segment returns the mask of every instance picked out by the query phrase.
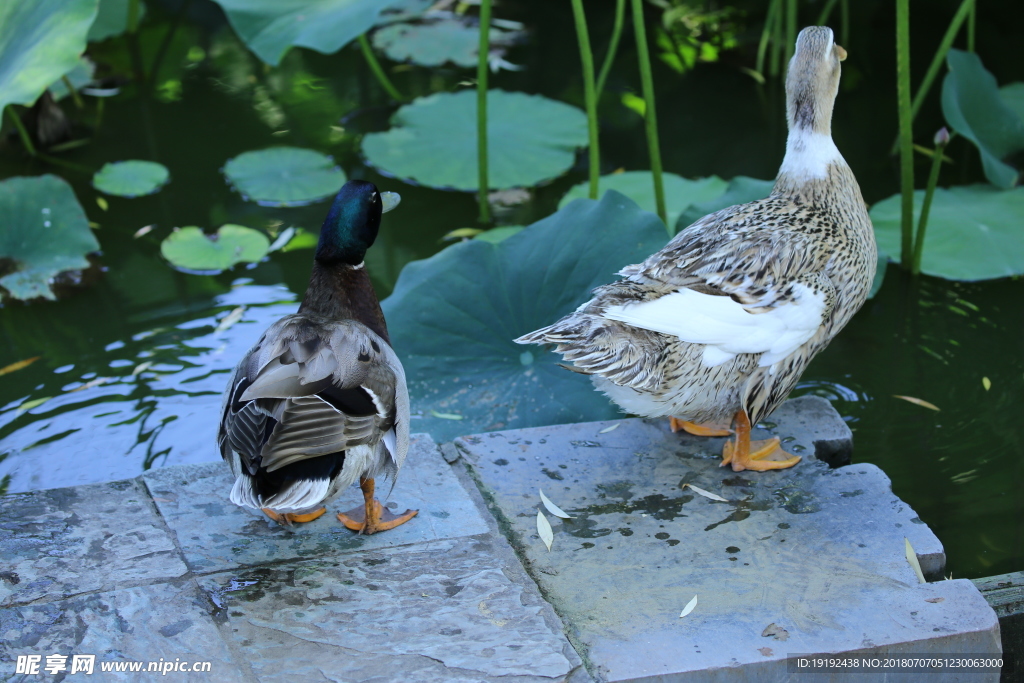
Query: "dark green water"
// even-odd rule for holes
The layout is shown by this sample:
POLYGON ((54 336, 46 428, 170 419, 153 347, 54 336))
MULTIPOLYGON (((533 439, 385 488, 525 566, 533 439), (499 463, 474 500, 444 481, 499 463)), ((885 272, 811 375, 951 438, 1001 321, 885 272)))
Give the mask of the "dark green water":
MULTIPOLYGON (((56 173, 71 182, 97 231, 103 250, 95 284, 73 291, 56 303, 7 303, 0 310, 0 367, 24 358, 42 356, 33 366, 0 378, 0 476, 9 475, 11 492, 131 477, 150 467, 216 460, 214 440, 221 390, 232 365, 273 319, 292 311, 305 286, 311 251, 276 252, 262 263, 213 277, 178 274, 159 256, 159 243, 175 226, 198 225, 211 229, 229 221, 267 230, 294 224, 316 231, 327 205, 273 210, 244 201, 226 185, 219 171, 227 159, 247 150, 288 143, 331 153, 350 177, 363 177, 403 195, 402 206, 388 217, 367 266, 383 298, 406 262, 437 252, 446 231, 475 224, 476 208, 473 196, 416 187, 382 177, 366 167, 358 153, 360 134, 385 128, 392 109, 354 48, 332 56, 294 49, 279 69, 266 70, 238 43, 213 6, 197 2, 159 72, 155 97, 146 97, 133 85, 109 100, 92 143, 60 156, 89 170, 80 172, 28 160, 12 140, 0 146, 0 177, 56 173), (105 162, 128 158, 154 159, 169 167, 173 182, 156 195, 137 199, 109 198, 106 212, 97 205, 89 174, 105 162), (241 322, 219 333, 217 322, 238 306, 247 307, 241 322), (148 235, 132 238, 145 225, 157 226, 148 235)), ((955 283, 925 277, 914 283, 890 266, 886 285, 806 373, 798 392, 828 396, 855 430, 856 460, 878 464, 892 479, 895 493, 915 508, 944 542, 954 577, 981 576, 1024 569, 1024 432, 1019 413, 1024 401, 1024 282, 955 283), (942 408, 939 413, 892 397, 896 394, 922 398, 942 408)), ((685 176, 773 176, 784 149, 783 103, 776 83, 761 87, 736 67, 749 64, 749 49, 682 76, 655 64, 665 168, 685 176)), ((887 151, 895 133, 891 19, 870 2, 854 24, 834 126, 836 141, 853 168, 870 203, 897 192, 895 166, 887 151)), ((532 38, 506 57, 526 69, 494 76, 492 85, 581 104, 578 62, 568 3, 522 2, 502 4, 498 15, 526 22, 532 38)), ((624 89, 640 90, 632 44, 628 35, 602 104, 602 153, 606 171, 647 167, 641 120, 618 102, 624 89)), ((980 15, 981 54, 1002 82, 1024 79, 1024 71, 1000 32, 1011 20, 980 15)), ((567 188, 585 178, 585 158, 573 170, 500 218, 510 225, 550 214, 567 188)), ((398 67, 395 82, 409 96, 458 87, 472 72, 398 67)), ((926 64, 952 10, 938 18, 921 15, 915 64, 926 64)), ((965 145, 949 148, 957 164, 943 176, 943 184, 978 180, 977 153, 965 145)), ((123 43, 113 41, 93 48, 95 61, 122 69, 128 62, 123 43)), ((151 55, 169 20, 154 6, 142 50, 151 55)), ((592 15, 595 43, 602 53, 611 19, 606 2, 592 15)), ((942 124, 934 94, 920 117, 919 130, 933 130, 942 124)), ((81 114, 67 102, 64 109, 85 127, 95 121, 94 99, 81 114)))

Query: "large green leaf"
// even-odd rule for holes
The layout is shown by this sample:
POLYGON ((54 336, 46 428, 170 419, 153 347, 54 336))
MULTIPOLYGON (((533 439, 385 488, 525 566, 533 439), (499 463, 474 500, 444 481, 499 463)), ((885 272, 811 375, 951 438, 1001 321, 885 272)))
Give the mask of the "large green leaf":
POLYGON ((979 149, 986 178, 997 187, 1007 189, 1016 185, 1019 178, 1018 170, 1004 162, 1008 157, 1024 149, 1024 120, 1007 103, 997 86, 996 80, 984 67, 977 54, 951 49, 947 57, 949 71, 944 80, 942 94, 942 107, 947 123, 958 133, 972 141, 979 149))
POLYGON ((270 244, 268 239, 263 233, 244 226, 229 224, 225 224, 213 235, 206 235, 199 227, 189 226, 174 231, 161 243, 161 253, 172 265, 185 272, 205 273, 225 270, 240 262, 257 262, 267 254, 270 244))
MULTIPOLYGON (((89 42, 101 41, 111 37, 120 35, 127 30, 129 4, 131 0, 100 0, 98 13, 88 32, 87 38, 89 42)), ((138 21, 145 15, 146 7, 145 3, 140 1, 138 5, 138 21)))
POLYGON ((76 67, 79 57, 86 48, 86 35, 97 13, 98 0, 1 0, 0 5, 0 111, 9 104, 32 105, 48 86, 76 67))
POLYGON ((245 198, 264 206, 296 206, 310 203, 335 194, 346 181, 345 173, 336 165, 331 157, 307 149, 291 147, 275 147, 257 151, 246 152, 228 161, 223 170, 226 177, 245 198))
MULTIPOLYGON (((947 189, 937 188, 929 216, 922 259, 922 272, 953 280, 983 280, 1024 274, 1024 188, 1001 191, 988 185, 972 185, 947 189)), ((896 195, 877 203, 871 210, 879 251, 898 261, 900 250, 900 196, 896 195)), ((924 191, 915 191, 915 215, 919 214, 924 191)))
MULTIPOLYGON (((369 162, 385 173, 433 187, 473 190, 478 189, 478 169, 476 135, 476 92, 472 89, 453 93, 439 93, 419 99, 399 109, 392 117, 390 131, 365 135, 362 148, 369 162)), ((488 124, 489 185, 494 189, 532 186, 562 174, 574 164, 576 149, 585 146, 588 140, 586 115, 578 108, 536 95, 491 89, 488 93, 488 124)))
MULTIPOLYGON (((373 37, 373 45, 395 61, 409 61, 422 66, 439 66, 448 62, 467 68, 477 66, 479 41, 479 26, 460 18, 450 16, 439 20, 417 23, 396 23, 377 30, 373 37)), ((490 51, 494 53, 512 44, 518 37, 519 33, 492 28, 489 34, 490 51)))
POLYGON ((717 197, 701 203, 692 204, 681 213, 675 225, 676 232, 690 225, 699 219, 709 214, 730 206, 746 203, 767 197, 773 188, 774 181, 757 179, 744 176, 737 176, 730 180, 724 193, 720 193, 717 197))
MULTIPOLYGON (((673 173, 662 173, 668 225, 675 226, 680 214, 693 204, 698 204, 712 200, 727 190, 728 183, 716 176, 689 180, 673 173)), ((599 179, 599 196, 608 189, 613 189, 627 196, 645 210, 655 213, 656 205, 651 171, 631 171, 603 176, 599 179)), ((589 197, 589 182, 584 182, 572 187, 559 203, 560 208, 575 199, 589 197)))
POLYGON ((276 67, 291 46, 302 46, 327 54, 333 53, 374 26, 401 18, 418 14, 430 6, 432 0, 215 0, 224 10, 233 28, 252 51, 266 63, 276 67))
POLYGON ((516 345, 512 339, 553 322, 585 301, 594 287, 614 280, 617 269, 640 261, 664 245, 668 237, 660 220, 617 192, 608 191, 600 201, 579 200, 497 244, 481 240, 458 242, 427 260, 410 263, 401 273, 392 295, 382 303, 393 343, 406 369, 414 410, 424 413, 414 426, 440 440, 482 431, 612 418, 619 412, 603 395, 595 391, 587 377, 560 368, 558 356, 540 347, 516 345), (443 419, 436 415, 461 416, 461 420, 443 419))
POLYGON ((13 297, 25 300, 40 297, 55 299, 49 281, 62 271, 81 269, 90 266, 85 255, 100 248, 89 226, 85 213, 67 182, 53 175, 34 177, 15 177, 0 182, 0 273, 6 273, 0 280, 0 285, 13 297), (13 265, 14 272, 8 273, 13 265))
POLYGON ((169 170, 164 166, 156 162, 139 160, 127 160, 105 164, 93 177, 93 187, 107 194, 131 198, 155 193, 169 181, 169 170))
POLYGON ((1020 118, 1024 121, 1024 82, 1015 82, 1002 87, 998 90, 1004 103, 1011 110, 1020 118))

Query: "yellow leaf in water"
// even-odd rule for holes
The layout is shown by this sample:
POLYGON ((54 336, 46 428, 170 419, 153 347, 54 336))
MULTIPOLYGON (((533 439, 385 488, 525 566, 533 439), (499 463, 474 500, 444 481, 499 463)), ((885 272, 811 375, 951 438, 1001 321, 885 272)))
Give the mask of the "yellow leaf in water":
POLYGON ((447 241, 458 239, 468 239, 484 232, 484 230, 476 228, 461 228, 450 231, 441 238, 447 241))
POLYGON ((241 320, 245 311, 245 306, 239 306, 232 310, 228 315, 224 317, 216 327, 215 332, 221 332, 225 331, 241 320))
POLYGON ((697 595, 695 595, 686 605, 683 609, 678 618, 682 618, 684 617, 693 611, 697 604, 697 595))
POLYGON ((139 238, 147 234, 152 231, 155 227, 155 225, 148 225, 139 229, 133 234, 133 238, 139 238))
POLYGON ((894 395, 894 397, 898 398, 922 407, 936 411, 941 411, 938 407, 931 403, 922 399, 909 396, 899 395, 894 395))
POLYGON ((50 396, 41 398, 27 401, 19 406, 18 411, 20 413, 25 412, 39 406, 48 401, 53 397, 50 396))
POLYGON ((620 426, 621 423, 615 423, 615 424, 605 428, 599 431, 599 435, 600 434, 608 433, 616 429, 620 426))
POLYGON ((14 372, 23 369, 38 360, 42 356, 36 356, 10 364, 0 369, 0 376, 14 372))
POLYGON ((99 377, 85 383, 78 387, 69 391, 68 393, 71 393, 88 389, 101 385, 107 382, 110 378, 103 377, 99 377))
POLYGON ((132 376, 134 377, 147 370, 153 365, 153 361, 147 361, 137 365, 132 372, 132 376))
POLYGON ((108 203, 104 197, 98 196, 96 198, 96 202, 99 207, 102 211, 107 211, 109 207, 108 203))
POLYGON ((920 583, 926 583, 926 581, 921 568, 916 554, 909 540, 905 536, 905 552, 908 562, 914 571, 920 583))
POLYGON ((683 488, 688 487, 696 493, 714 501, 729 502, 728 500, 716 494, 710 492, 688 483, 683 484, 683 488))
POLYGON ((543 512, 538 510, 537 523, 538 534, 550 552, 553 540, 553 531, 547 519, 544 515, 543 512))
POLYGON ((430 414, 435 418, 451 420, 461 420, 465 418, 461 415, 453 413, 444 413, 433 410, 430 410, 430 414))
POLYGON ((539 493, 543 504, 547 510, 557 517, 568 519, 573 518, 556 505, 539 489, 539 493))
POLYGON ((982 384, 984 388, 986 391, 990 390, 991 386, 991 382, 989 378, 987 377, 983 377, 982 380, 982 384))

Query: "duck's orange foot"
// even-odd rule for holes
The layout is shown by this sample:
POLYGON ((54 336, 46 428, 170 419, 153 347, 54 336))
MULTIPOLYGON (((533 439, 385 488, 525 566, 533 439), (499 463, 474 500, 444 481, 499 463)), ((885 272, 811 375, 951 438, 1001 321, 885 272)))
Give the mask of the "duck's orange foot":
POLYGON ((690 434, 698 436, 713 437, 729 436, 733 434, 733 430, 726 424, 709 423, 703 424, 699 424, 679 419, 674 417, 670 417, 670 427, 672 432, 685 431, 690 434))
POLYGON ((284 526, 289 526, 293 523, 303 523, 312 521, 325 514, 326 508, 323 507, 312 512, 303 514, 287 513, 278 513, 268 508, 262 508, 263 513, 274 521, 284 526))
POLYGON ((407 510, 400 515, 393 514, 375 498, 369 505, 360 505, 346 512, 337 514, 338 520, 347 528, 367 535, 394 528, 408 521, 418 514, 418 510, 407 510), (369 506, 369 515, 366 513, 369 506))
POLYGON ((802 458, 784 451, 781 447, 779 437, 774 437, 766 440, 749 441, 749 447, 745 453, 737 453, 736 444, 731 440, 724 445, 721 466, 731 465, 734 472, 746 470, 763 471, 790 468, 799 462, 802 458))

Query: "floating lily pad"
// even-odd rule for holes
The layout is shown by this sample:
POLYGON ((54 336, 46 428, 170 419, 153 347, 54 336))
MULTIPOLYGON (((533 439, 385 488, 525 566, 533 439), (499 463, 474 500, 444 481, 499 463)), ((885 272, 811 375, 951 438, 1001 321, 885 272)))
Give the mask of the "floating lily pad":
POLYGON ((97 0, 38 0, 24 1, 11 0, 0 3, 0 111, 10 103, 32 105, 45 89, 75 67, 86 46, 86 35, 97 13, 97 0))
POLYGON ((268 149, 244 153, 228 161, 223 170, 230 183, 247 199, 254 201, 263 206, 301 206, 334 195, 346 181, 345 174, 330 157, 311 150, 292 147, 274 147, 268 149))
POLYGON ((457 243, 428 259, 406 265, 391 296, 383 302, 391 337, 404 365, 415 410, 423 413, 416 427, 440 440, 482 431, 614 418, 619 410, 592 387, 589 378, 558 366, 561 357, 540 347, 515 345, 513 338, 556 321, 588 298, 593 288, 616 279, 615 272, 627 264, 639 262, 664 245, 668 236, 660 220, 617 192, 608 191, 600 201, 579 200, 497 244, 475 239, 457 243), (463 416, 461 421, 436 418, 434 414, 463 416))
MULTIPOLYGON (((1024 215, 1024 187, 1002 191, 986 184, 936 189, 930 212, 922 258, 922 272, 952 280, 983 280, 1024 274, 1024 231, 1020 228, 1024 215)), ((877 203, 871 210, 879 251, 898 261, 900 250, 900 196, 896 195, 877 203)), ((915 193, 915 226, 924 192, 920 190, 915 193)))
POLYGON ((99 245, 89 226, 87 217, 67 182, 53 175, 34 177, 15 177, 0 182, 0 275, 0 284, 12 297, 26 300, 40 297, 56 299, 49 283, 55 276, 64 271, 87 268, 90 264, 84 255, 99 249, 99 245))
MULTIPOLYGON (((399 109, 392 117, 390 131, 365 135, 362 149, 368 161, 383 172, 428 186, 470 191, 478 188, 476 129, 476 92, 472 89, 453 93, 439 93, 419 99, 399 109)), ((576 149, 586 145, 588 138, 586 115, 578 108, 536 95, 491 89, 488 93, 488 134, 489 182, 492 189, 532 186, 560 175, 574 165, 576 149)))
MULTIPOLYGON (((942 109, 947 122, 954 130, 973 142, 979 149, 986 178, 996 186, 1005 189, 1015 186, 1019 179, 1019 171, 1005 162, 1008 157, 1024 150, 1024 119, 1006 102, 1005 93, 1000 93, 995 78, 984 67, 977 54, 951 49, 946 58, 949 71, 944 80, 942 94, 942 109)), ((1016 92, 1011 91, 1010 98, 1012 102, 1016 92)))
POLYGON ((241 262, 257 262, 267 254, 270 244, 268 239, 263 233, 240 225, 226 224, 213 235, 206 235, 200 228, 192 226, 181 228, 165 238, 161 245, 161 254, 174 266, 182 270, 201 273, 223 271, 241 262))
POLYGON ((293 46, 307 47, 325 54, 334 53, 354 39, 378 25, 418 15, 432 5, 432 0, 214 0, 224 9, 229 21, 239 36, 260 59, 273 66, 278 65, 286 51, 293 46))
MULTIPOLYGON (((716 176, 691 180, 672 173, 662 173, 665 196, 668 226, 673 229, 680 214, 691 205, 709 201, 721 195, 726 191, 728 183, 716 176)), ((625 195, 637 203, 642 209, 656 213, 656 205, 653 184, 653 177, 651 171, 631 171, 603 176, 599 179, 599 195, 609 189, 613 189, 625 195)), ((589 183, 585 182, 571 188, 559 203, 560 208, 574 199, 589 197, 589 183)))
MULTIPOLYGON (((87 38, 89 42, 101 41, 105 39, 123 34, 127 29, 129 0, 100 0, 98 13, 88 32, 87 38)), ((145 3, 140 1, 138 5, 138 16, 139 22, 145 14, 146 8, 145 3)))
POLYGON ((774 181, 757 179, 744 176, 736 176, 730 180, 725 191, 714 198, 701 202, 692 204, 681 213, 675 225, 676 232, 690 225, 704 216, 730 206, 746 203, 767 197, 770 193, 774 185, 774 181))
POLYGON ((169 181, 169 172, 165 166, 156 162, 137 160, 127 160, 105 164, 93 177, 93 186, 98 190, 111 195, 126 197, 136 197, 155 193, 169 181))
MULTIPOLYGON (((423 66, 439 66, 448 62, 463 67, 477 67, 480 32, 478 23, 452 15, 442 19, 417 23, 395 23, 377 30, 373 37, 373 46, 382 51, 391 59, 399 62, 408 61, 423 66)), ((490 52, 501 52, 517 40, 520 33, 492 28, 489 33, 490 52)))

